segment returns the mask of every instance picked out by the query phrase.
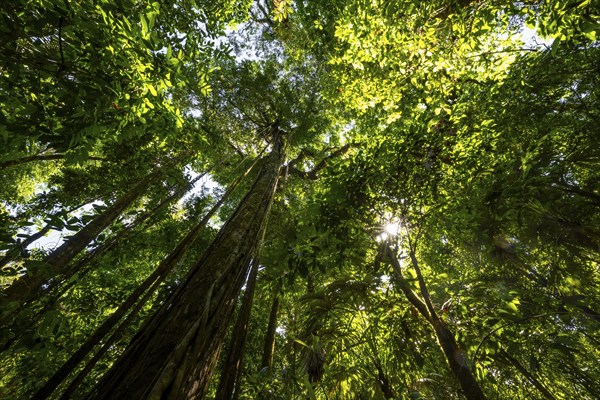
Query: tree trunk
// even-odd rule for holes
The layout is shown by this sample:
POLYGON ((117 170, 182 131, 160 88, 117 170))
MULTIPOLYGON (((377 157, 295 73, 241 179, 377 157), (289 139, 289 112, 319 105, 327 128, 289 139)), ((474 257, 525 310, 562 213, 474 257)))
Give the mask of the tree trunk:
POLYGON ((60 400, 68 400, 73 398, 73 395, 90 372, 100 360, 121 336, 125 329, 130 325, 141 309, 147 302, 163 280, 160 279, 155 281, 143 297, 138 302, 127 316, 115 329, 108 339, 104 342, 102 346, 86 364, 84 368, 80 371, 65 390, 61 394, 60 400))
POLYGON ((399 262, 389 245, 386 245, 384 250, 386 253, 400 284, 401 289, 409 301, 422 315, 430 324, 433 328, 441 348, 445 356, 451 371, 458 380, 464 395, 469 400, 485 400, 487 399, 474 377, 471 371, 467 354, 456 342, 454 334, 437 315, 433 306, 426 286, 413 250, 410 250, 410 255, 411 261, 417 275, 422 295, 425 300, 421 300, 418 296, 409 286, 402 273, 402 270, 399 262))
POLYGON ((279 294, 276 294, 272 304, 263 348, 261 367, 264 368, 269 368, 272 366, 274 350, 275 346, 275 336, 277 325, 277 320, 280 301, 279 294))
POLYGON ((452 372, 459 382, 464 395, 469 400, 485 400, 486 398, 473 375, 470 367, 467 352, 457 344, 453 332, 439 319, 435 319, 432 324, 441 347, 445 355, 450 368, 452 372))
POLYGON ((396 397, 392 387, 387 376, 383 370, 381 364, 378 359, 375 366, 377 370, 377 382, 386 400, 387 399, 395 399, 396 397))
POLYGON ((258 263, 255 259, 248 278, 242 303, 232 335, 230 348, 222 370, 220 380, 215 399, 218 400, 236 400, 239 396, 239 385, 241 374, 241 368, 243 360, 243 352, 247 334, 252 305, 258 270, 258 263))
MULTIPOLYGON (((26 239, 19 243, 19 245, 10 249, 4 256, 0 261, 0 268, 1 268, 9 263, 25 252, 27 247, 48 233, 52 228, 52 224, 46 224, 42 229, 28 237, 26 239)), ((86 204, 82 204, 68 210, 67 213, 73 212, 80 208, 86 204)))
MULTIPOLYGON (((248 174, 255 164, 253 163, 230 187, 217 203, 213 205, 206 215, 190 231, 180 242, 176 247, 159 265, 154 272, 139 285, 117 309, 114 313, 105 320, 96 330, 62 366, 32 398, 38 400, 48 398, 54 391, 73 371, 77 366, 93 349, 118 323, 129 310, 135 306, 139 309, 143 304, 135 304, 149 288, 156 287, 181 261, 184 256, 195 242, 201 232, 223 203, 246 175, 248 174)), ((181 196, 187 190, 178 190, 162 202, 150 212, 142 216, 143 221, 174 199, 181 196)), ((141 221, 136 220, 133 225, 138 225, 141 221)), ((200 178, 198 177, 193 182, 200 178)))
POLYGON ((15 301, 27 302, 38 294, 46 282, 58 276, 68 273, 68 263, 86 247, 147 189, 148 185, 160 175, 158 171, 147 176, 88 224, 49 255, 43 261, 48 267, 44 272, 33 270, 28 271, 25 275, 14 282, 4 292, 0 302, 0 308, 5 308, 3 303, 15 301))
POLYGON ((134 339, 122 356, 91 393, 89 399, 179 399, 202 398, 205 393, 236 298, 242 286, 252 260, 258 250, 279 176, 279 168, 284 157, 283 141, 275 127, 273 133, 273 150, 248 193, 195 266, 176 290, 159 309, 134 339))
MULTIPOLYGON (((87 266, 97 258, 121 243, 136 229, 149 219, 153 217, 160 211, 177 199, 180 198, 191 189, 195 182, 202 178, 205 174, 201 174, 189 183, 179 188, 161 201, 152 209, 144 212, 140 215, 136 217, 134 221, 130 224, 117 231, 111 239, 94 248, 94 249, 83 256, 70 268, 62 276, 64 280, 69 279, 77 273, 80 273, 79 280, 87 271, 87 266)), ((60 295, 69 288, 60 291, 60 295)))
POLYGON ((52 229, 49 223, 44 226, 44 227, 34 234, 30 236, 21 242, 18 242, 16 246, 7 251, 7 252, 1 260, 0 258, 0 269, 6 265, 10 262, 14 260, 21 255, 27 257, 26 247, 32 243, 42 237, 52 229))

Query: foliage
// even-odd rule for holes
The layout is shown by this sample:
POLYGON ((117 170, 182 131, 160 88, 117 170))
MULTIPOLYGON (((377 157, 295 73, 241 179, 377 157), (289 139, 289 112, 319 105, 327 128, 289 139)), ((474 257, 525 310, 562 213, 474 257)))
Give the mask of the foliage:
MULTIPOLYGON (((600 81, 600 10, 596 1, 500 2, 466 1, 232 1, 105 2, 40 0, 10 3, 0 13, 0 282, 4 287, 34 271, 43 271, 53 237, 73 235, 154 170, 164 172, 67 266, 75 273, 47 280, 40 295, 26 304, 1 303, 0 317, 15 316, 1 327, 0 397, 30 398, 157 267, 218 199, 227 193, 222 206, 181 262, 161 283, 76 391, 74 398, 85 398, 152 314, 186 283, 188 273, 250 190, 272 145, 272 129, 282 132, 287 148, 260 253, 260 267, 237 395, 240 399, 463 398, 466 388, 449 366, 436 320, 452 334, 458 356, 488 398, 600 399, 600 308, 600 174, 600 81), (273 298, 279 297, 273 363, 269 369, 260 364, 273 298), (527 26, 549 45, 524 44, 520 33, 527 26), (204 172, 212 191, 193 179, 204 172), (434 309, 424 314, 414 299, 434 309), (388 247, 399 269, 385 252, 388 247)), ((220 372, 215 373, 208 397, 214 396, 220 372)), ((234 317, 223 322, 232 336, 234 317)), ((84 365, 77 366, 66 381, 72 381, 84 365)), ((58 399, 68 384, 51 394, 58 399)), ((226 369, 224 356, 215 371, 226 369)))

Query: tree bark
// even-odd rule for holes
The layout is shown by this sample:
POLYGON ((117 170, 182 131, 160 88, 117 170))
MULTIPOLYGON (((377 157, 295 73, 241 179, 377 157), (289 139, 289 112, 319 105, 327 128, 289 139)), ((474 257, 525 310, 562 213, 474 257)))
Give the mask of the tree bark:
POLYGON ((277 325, 277 320, 280 301, 279 294, 276 294, 272 304, 264 343, 262 356, 261 367, 264 368, 269 368, 272 366, 274 350, 275 346, 275 336, 277 325))
POLYGON ((402 273, 402 270, 399 262, 391 248, 387 244, 385 250, 392 267, 400 282, 400 287, 403 292, 409 301, 422 315, 430 324, 433 328, 441 348, 445 356, 451 371, 458 381, 465 396, 468 400, 485 400, 487 399, 473 375, 470 368, 467 353, 457 344, 453 333, 437 315, 433 306, 417 261, 414 253, 412 249, 410 251, 410 258, 418 278, 422 296, 426 297, 422 301, 417 295, 409 286, 402 273))
MULTIPOLYGON (((230 187, 222 197, 190 231, 180 242, 176 247, 159 265, 154 272, 139 285, 117 309, 114 313, 105 320, 96 330, 62 366, 31 399, 39 400, 48 398, 54 391, 74 370, 77 366, 109 332, 113 329, 129 310, 135 306, 139 309, 143 304, 136 306, 136 302, 151 288, 163 281, 166 277, 181 261, 184 256, 195 242, 199 235, 219 208, 241 181, 250 171, 255 166, 254 162, 230 187)), ((145 220, 174 199, 181 196, 187 190, 178 190, 162 202, 150 212, 141 218, 145 220)), ((138 225, 141 221, 136 221, 133 225, 138 225)))
MULTIPOLYGON (((26 250, 27 247, 53 229, 51 224, 46 224, 42 229, 28 237, 20 243, 18 247, 15 247, 9 250, 0 261, 0 268, 6 265, 15 259, 26 250)), ((68 210, 67 213, 73 212, 80 208, 86 204, 82 204, 68 210)))
POLYGON ((274 127, 272 152, 249 191, 198 262, 178 288, 158 310, 133 340, 128 348, 88 397, 92 399, 180 399, 203 398, 220 348, 222 338, 231 316, 235 300, 242 286, 252 260, 259 248, 278 179, 280 166, 284 158, 283 142, 279 132, 274 127))
POLYGON ((243 354, 248 328, 248 323, 250 318, 258 269, 258 262, 255 260, 249 275, 242 303, 232 335, 230 347, 222 369, 220 380, 215 399, 218 400, 236 400, 239 396, 239 385, 241 374, 241 370, 243 359, 243 354))

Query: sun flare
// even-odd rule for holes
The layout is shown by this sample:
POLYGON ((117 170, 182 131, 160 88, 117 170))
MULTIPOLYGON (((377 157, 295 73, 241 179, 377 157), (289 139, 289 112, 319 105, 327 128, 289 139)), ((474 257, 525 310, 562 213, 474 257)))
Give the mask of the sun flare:
POLYGON ((384 228, 385 233, 392 236, 397 236, 399 232, 400 228, 400 226, 398 222, 393 222, 386 224, 384 228))

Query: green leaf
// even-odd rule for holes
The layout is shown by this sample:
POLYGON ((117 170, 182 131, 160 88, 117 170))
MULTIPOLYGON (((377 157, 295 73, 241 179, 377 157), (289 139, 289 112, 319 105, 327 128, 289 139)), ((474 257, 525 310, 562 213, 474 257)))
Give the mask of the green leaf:
POLYGON ((140 19, 142 27, 142 29, 141 31, 143 38, 144 36, 145 38, 149 31, 148 26, 148 22, 145 16, 141 14, 140 19))

